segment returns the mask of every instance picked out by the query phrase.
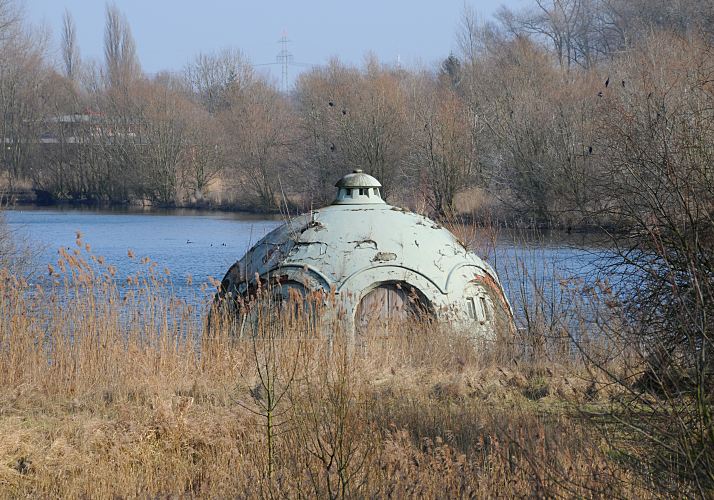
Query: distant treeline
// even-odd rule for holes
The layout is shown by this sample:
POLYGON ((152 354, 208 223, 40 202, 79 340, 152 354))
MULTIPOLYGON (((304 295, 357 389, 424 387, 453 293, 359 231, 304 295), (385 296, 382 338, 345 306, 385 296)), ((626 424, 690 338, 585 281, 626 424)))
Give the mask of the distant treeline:
POLYGON ((26 25, 13 0, 0 0, 0 137, 3 143, 0 165, 6 188, 33 187, 57 200, 108 203, 148 203, 165 206, 206 206, 276 210, 284 206, 304 209, 331 201, 334 181, 350 169, 361 168, 381 179, 388 201, 441 216, 469 213, 478 218, 510 219, 530 224, 571 226, 621 223, 625 215, 618 209, 634 184, 644 188, 668 172, 710 179, 714 147, 714 57, 711 44, 714 33, 714 6, 710 0, 535 0, 519 11, 502 8, 492 22, 480 22, 474 12, 466 8, 455 34, 460 49, 435 67, 408 68, 382 63, 369 54, 360 68, 336 60, 302 73, 288 94, 255 70, 239 49, 197 55, 180 73, 163 72, 150 78, 142 72, 128 22, 115 6, 107 6, 103 62, 81 61, 72 15, 65 13, 58 61, 52 59, 45 39, 26 25))

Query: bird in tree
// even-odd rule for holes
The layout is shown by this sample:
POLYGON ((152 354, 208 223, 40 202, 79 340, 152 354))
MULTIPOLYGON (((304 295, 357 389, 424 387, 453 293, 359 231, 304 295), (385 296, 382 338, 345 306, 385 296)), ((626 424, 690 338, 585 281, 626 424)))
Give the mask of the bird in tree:
POLYGON ((328 104, 331 108, 332 107, 334 106, 334 102, 333 101, 329 101, 328 104))

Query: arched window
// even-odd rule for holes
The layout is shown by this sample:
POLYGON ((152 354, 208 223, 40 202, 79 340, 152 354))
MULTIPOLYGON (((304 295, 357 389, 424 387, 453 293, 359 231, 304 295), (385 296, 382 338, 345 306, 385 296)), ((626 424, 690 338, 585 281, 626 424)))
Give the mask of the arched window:
POLYGON ((484 288, 474 283, 469 283, 466 287, 464 294, 466 302, 466 310, 470 319, 481 324, 485 324, 493 322, 494 318, 494 306, 491 299, 484 288))

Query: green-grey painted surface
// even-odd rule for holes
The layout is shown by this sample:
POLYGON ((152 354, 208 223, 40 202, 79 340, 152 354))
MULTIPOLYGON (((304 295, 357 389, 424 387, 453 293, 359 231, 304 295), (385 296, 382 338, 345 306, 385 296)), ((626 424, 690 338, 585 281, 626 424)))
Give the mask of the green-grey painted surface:
POLYGON ((511 311, 495 272, 490 265, 465 247, 450 231, 426 217, 385 203, 379 196, 379 181, 357 170, 337 182, 338 196, 332 205, 299 216, 272 231, 254 246, 229 270, 224 280, 224 289, 233 294, 246 294, 258 275, 267 282, 278 277, 284 288, 335 291, 346 311, 345 317, 350 327, 354 328, 354 316, 361 298, 382 283, 400 283, 416 289, 428 300, 431 311, 439 320, 452 322, 484 335, 493 334, 493 309, 500 306, 511 323, 511 311), (482 308, 486 305, 492 309, 490 313, 482 308))

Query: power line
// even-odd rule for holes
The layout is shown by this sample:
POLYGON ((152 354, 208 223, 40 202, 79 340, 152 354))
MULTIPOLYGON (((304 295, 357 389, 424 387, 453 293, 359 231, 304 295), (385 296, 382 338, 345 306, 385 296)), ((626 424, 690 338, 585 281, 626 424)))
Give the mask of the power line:
MULTIPOLYGON (((294 67, 326 67, 326 65, 317 63, 299 62, 289 62, 288 65, 294 67)), ((274 66, 283 63, 277 61, 276 62, 260 63, 250 64, 255 67, 266 66, 274 66)))

